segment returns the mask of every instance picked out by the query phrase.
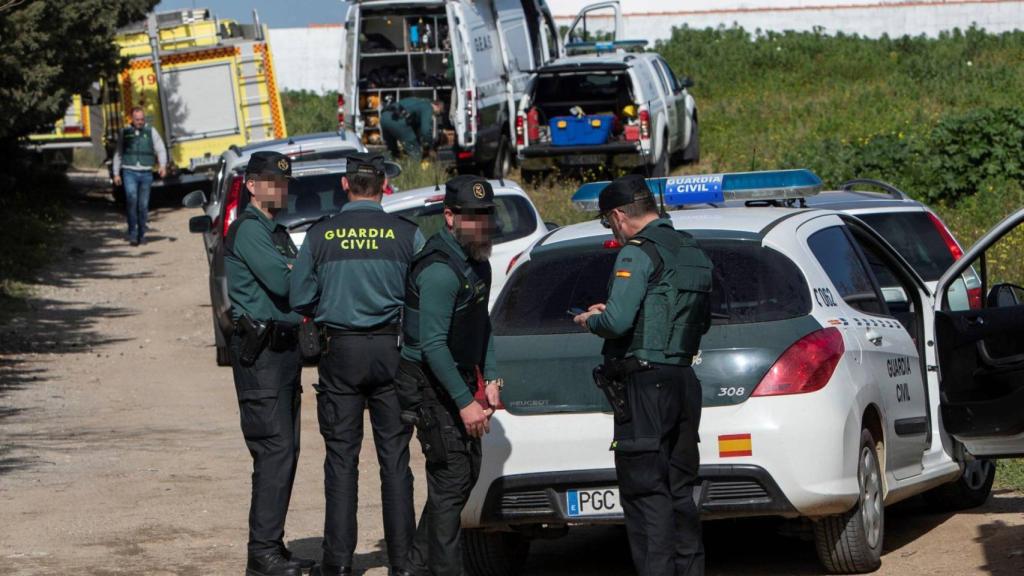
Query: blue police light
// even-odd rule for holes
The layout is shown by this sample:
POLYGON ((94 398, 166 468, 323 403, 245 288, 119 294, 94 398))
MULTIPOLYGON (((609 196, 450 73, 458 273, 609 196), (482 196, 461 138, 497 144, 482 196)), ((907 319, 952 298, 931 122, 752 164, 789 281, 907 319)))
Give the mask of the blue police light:
POLYGON ((648 44, 648 40, 623 40, 619 41, 592 41, 584 42, 582 41, 569 43, 565 46, 567 54, 572 55, 588 53, 592 52, 599 55, 603 53, 613 52, 617 50, 622 50, 628 52, 639 51, 643 51, 648 44))
MULTIPOLYGON (((791 170, 679 176, 664 178, 651 178, 646 180, 648 187, 657 199, 663 192, 665 205, 674 207, 698 204, 712 204, 732 200, 777 200, 803 198, 817 194, 822 189, 822 181, 817 175, 806 169, 791 170)), ((602 181, 582 185, 572 197, 572 204, 581 211, 597 211, 599 195, 610 182, 602 181)))

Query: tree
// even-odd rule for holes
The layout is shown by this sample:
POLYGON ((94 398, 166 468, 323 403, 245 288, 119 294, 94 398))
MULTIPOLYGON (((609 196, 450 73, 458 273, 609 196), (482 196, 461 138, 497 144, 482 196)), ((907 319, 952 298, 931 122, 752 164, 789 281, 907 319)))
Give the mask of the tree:
POLYGON ((8 149, 17 139, 53 122, 62 116, 73 94, 86 92, 93 82, 118 70, 122 64, 113 39, 117 28, 145 18, 145 14, 156 5, 158 0, 0 0, 0 149, 8 149))

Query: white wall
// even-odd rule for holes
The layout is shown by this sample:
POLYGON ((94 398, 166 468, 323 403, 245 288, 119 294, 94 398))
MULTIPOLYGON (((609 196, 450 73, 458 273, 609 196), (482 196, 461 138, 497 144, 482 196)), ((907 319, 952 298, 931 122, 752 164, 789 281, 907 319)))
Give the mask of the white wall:
MULTIPOLYGON (((1016 0, 699 0, 667 2, 663 0, 621 0, 625 29, 625 38, 642 38, 652 41, 669 37, 673 26, 687 25, 696 28, 738 25, 748 30, 808 30, 821 26, 827 33, 844 32, 870 37, 926 34, 930 36, 955 28, 966 28, 974 24, 991 32, 999 32, 1024 28, 1024 1, 1016 0)), ((580 8, 594 0, 548 0, 558 25, 569 25, 580 8)))
MULTIPOLYGON (((739 25, 748 30, 809 30, 819 25, 830 33, 841 31, 869 37, 925 34, 931 36, 958 27, 962 29, 975 24, 993 33, 1024 28, 1024 0, 622 0, 626 38, 656 40, 670 37, 672 27, 686 24, 693 28, 739 25)), ((321 93, 334 92, 339 84, 339 59, 341 52, 341 28, 337 26, 271 29, 270 38, 275 58, 278 85, 281 90, 309 90, 321 93)), ((558 24, 569 25, 579 8, 597 0, 547 0, 558 24)))

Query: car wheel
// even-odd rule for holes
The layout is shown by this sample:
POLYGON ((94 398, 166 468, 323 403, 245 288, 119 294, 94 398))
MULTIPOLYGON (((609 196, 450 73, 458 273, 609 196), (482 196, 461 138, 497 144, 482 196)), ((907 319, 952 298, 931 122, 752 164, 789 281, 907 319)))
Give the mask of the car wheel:
POLYGON ((463 548, 464 566, 469 576, 516 576, 521 573, 530 548, 530 541, 521 534, 509 532, 487 532, 477 529, 463 530, 463 548))
POLYGON ((507 136, 502 136, 494 162, 487 175, 490 178, 497 179, 506 178, 512 167, 512 153, 510 144, 507 136))
POLYGON ((683 163, 700 163, 700 137, 699 125, 695 116, 692 119, 693 128, 690 141, 684 149, 682 155, 683 163))
POLYGON ((939 511, 949 512, 963 510, 976 507, 985 503, 990 495, 996 472, 995 461, 981 459, 971 459, 966 462, 962 474, 956 481, 939 486, 924 493, 924 497, 929 506, 939 511))
POLYGON ((815 522, 814 527, 816 546, 819 559, 829 572, 845 574, 870 572, 879 568, 884 534, 884 507, 881 469, 879 463, 878 448, 870 432, 865 429, 862 433, 858 461, 858 473, 859 496, 857 504, 848 512, 823 518, 815 522))

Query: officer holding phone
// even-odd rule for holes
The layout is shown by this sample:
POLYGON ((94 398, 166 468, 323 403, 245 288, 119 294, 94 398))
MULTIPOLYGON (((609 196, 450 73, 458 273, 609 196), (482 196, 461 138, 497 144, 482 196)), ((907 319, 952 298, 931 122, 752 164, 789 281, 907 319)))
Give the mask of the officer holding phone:
POLYGON ((225 262, 231 311, 236 327, 230 343, 234 381, 238 400, 242 433, 253 461, 246 576, 298 576, 302 570, 313 568, 313 561, 293 558, 284 545, 284 527, 299 453, 300 377, 302 362, 298 348, 298 317, 289 306, 290 275, 297 251, 286 229, 273 220, 273 216, 287 206, 288 183, 291 178, 291 162, 286 156, 272 152, 257 152, 252 155, 245 172, 245 189, 249 195, 249 203, 229 229, 225 241, 225 262))

